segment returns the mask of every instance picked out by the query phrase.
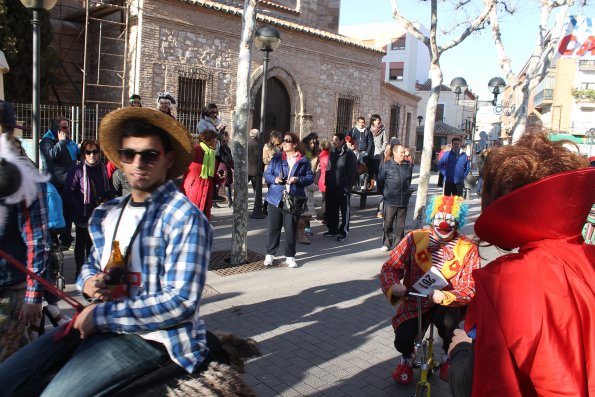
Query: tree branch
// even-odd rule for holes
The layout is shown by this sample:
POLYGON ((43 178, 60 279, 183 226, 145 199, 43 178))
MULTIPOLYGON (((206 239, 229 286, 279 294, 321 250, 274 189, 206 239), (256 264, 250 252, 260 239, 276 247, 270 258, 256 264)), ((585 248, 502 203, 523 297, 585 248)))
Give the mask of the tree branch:
POLYGON ((454 39, 445 45, 438 48, 438 52, 443 52, 459 44, 473 32, 479 28, 487 19, 492 8, 494 8, 496 4, 496 0, 484 0, 484 9, 472 23, 462 32, 460 36, 454 39))
POLYGON ((393 18, 397 20, 408 32, 427 46, 430 51, 430 41, 429 37, 425 36, 413 23, 402 15, 397 5, 397 0, 391 0, 391 4, 393 12, 393 18))

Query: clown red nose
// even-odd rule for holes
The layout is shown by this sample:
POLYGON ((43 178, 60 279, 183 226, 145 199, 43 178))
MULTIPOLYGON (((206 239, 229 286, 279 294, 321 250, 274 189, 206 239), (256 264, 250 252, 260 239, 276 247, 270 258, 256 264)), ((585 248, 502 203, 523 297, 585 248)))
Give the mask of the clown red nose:
POLYGON ((447 222, 443 221, 439 223, 439 229, 446 232, 450 230, 451 229, 449 224, 447 222))

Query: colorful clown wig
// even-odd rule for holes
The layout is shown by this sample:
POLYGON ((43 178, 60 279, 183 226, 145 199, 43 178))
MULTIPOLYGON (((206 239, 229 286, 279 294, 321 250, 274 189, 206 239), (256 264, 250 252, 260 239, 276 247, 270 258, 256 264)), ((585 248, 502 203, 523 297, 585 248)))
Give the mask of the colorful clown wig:
POLYGON ((463 227, 465 224, 468 211, 468 205, 465 203, 463 198, 459 196, 449 196, 442 195, 438 196, 433 196, 430 201, 426 209, 426 222, 430 224, 437 212, 443 212, 451 214, 455 219, 459 228, 463 227))

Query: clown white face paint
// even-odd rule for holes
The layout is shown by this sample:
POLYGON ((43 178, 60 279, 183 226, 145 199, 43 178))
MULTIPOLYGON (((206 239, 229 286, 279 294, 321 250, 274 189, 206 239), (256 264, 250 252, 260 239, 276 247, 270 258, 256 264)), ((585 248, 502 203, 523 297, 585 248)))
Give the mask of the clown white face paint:
POLYGON ((451 214, 444 212, 439 212, 435 214, 431 227, 436 236, 439 240, 444 242, 449 241, 453 238, 456 230, 456 223, 455 218, 451 214))

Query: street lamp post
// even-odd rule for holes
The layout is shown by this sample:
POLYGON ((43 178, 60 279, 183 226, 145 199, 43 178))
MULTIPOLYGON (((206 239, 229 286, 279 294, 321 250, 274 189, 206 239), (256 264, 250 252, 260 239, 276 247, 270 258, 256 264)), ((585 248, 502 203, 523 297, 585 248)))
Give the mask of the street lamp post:
POLYGON ((263 176, 262 161, 262 153, 264 145, 266 105, 267 83, 268 76, 269 53, 275 50, 279 46, 281 41, 279 31, 272 26, 267 25, 259 28, 255 33, 255 46, 259 48, 263 53, 263 72, 261 92, 260 124, 258 157, 254 205, 250 218, 261 219, 265 217, 262 211, 262 180, 263 176))
POLYGON ((418 122, 418 126, 421 126, 421 124, 423 120, 423 115, 422 117, 421 115, 417 117, 418 122))
POLYGON ((20 0, 25 7, 32 10, 32 18, 31 20, 33 32, 33 59, 32 82, 32 133, 33 159, 36 165, 39 166, 39 145, 38 145, 40 133, 40 28, 39 11, 43 10, 50 11, 55 5, 58 0, 20 0))

